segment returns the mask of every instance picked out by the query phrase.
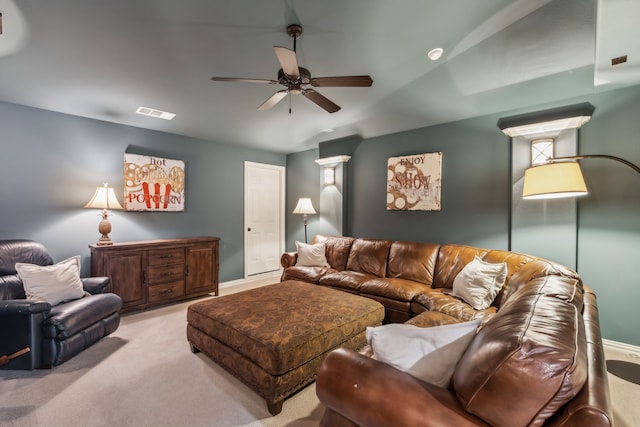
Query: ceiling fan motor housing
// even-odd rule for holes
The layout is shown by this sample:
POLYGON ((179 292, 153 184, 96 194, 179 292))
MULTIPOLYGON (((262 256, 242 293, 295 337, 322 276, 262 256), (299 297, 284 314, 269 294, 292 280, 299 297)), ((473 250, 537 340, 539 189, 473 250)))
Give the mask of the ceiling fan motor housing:
POLYGON ((279 68, 278 75, 278 83, 287 86, 294 84, 308 85, 311 81, 311 75, 309 70, 303 67, 299 67, 299 77, 297 78, 285 74, 283 70, 279 68))

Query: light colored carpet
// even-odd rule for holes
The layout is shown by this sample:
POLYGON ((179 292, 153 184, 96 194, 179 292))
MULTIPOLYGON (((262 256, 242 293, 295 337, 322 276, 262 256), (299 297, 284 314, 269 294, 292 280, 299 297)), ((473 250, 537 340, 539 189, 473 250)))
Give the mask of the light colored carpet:
MULTIPOLYGON (((263 399, 201 353, 192 355, 185 337, 187 306, 195 301, 191 301, 136 313, 124 315, 117 331, 67 362, 51 370, 19 371, 0 371, 0 426, 14 427, 33 426, 71 427, 78 426, 143 426, 288 427, 317 426, 324 410, 317 398, 313 384, 285 401, 282 413, 274 418, 269 414, 263 399)), ((640 419, 640 355, 623 349, 606 348, 610 387, 616 427, 637 426, 640 419)), ((255 283, 248 286, 235 286, 221 290, 222 295, 254 287, 255 283)))
POLYGON ((615 424, 616 427, 635 427, 640 425, 640 406, 638 403, 640 400, 640 354, 634 348, 630 349, 607 346, 605 342, 605 352, 609 386, 615 424))
POLYGON ((316 397, 314 384, 286 400, 281 413, 275 417, 270 416, 263 399, 201 353, 191 353, 186 337, 186 309, 191 301, 123 316, 119 330, 67 362, 50 370, 20 371, 0 371, 0 425, 9 427, 36 426, 65 426, 211 426, 220 427, 245 426, 250 427, 317 426, 324 410, 316 397))

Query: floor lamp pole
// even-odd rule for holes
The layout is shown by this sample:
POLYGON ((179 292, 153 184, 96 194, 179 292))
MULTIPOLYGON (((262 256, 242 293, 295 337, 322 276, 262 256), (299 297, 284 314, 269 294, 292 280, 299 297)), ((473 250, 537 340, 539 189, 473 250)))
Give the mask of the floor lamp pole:
POLYGON ((303 217, 304 228, 305 236, 305 243, 308 243, 307 238, 307 214, 304 214, 303 217))

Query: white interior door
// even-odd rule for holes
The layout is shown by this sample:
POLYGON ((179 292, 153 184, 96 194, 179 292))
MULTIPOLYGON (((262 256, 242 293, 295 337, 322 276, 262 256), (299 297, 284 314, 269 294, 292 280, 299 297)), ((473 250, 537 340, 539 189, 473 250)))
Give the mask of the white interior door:
POLYGON ((280 266, 279 260, 284 248, 284 207, 285 167, 249 162, 245 162, 245 277, 278 270, 280 266))

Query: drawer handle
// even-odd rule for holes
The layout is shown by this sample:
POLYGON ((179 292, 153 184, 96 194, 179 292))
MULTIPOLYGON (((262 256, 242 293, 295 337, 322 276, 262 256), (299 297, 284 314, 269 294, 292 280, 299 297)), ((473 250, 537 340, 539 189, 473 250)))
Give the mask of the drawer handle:
POLYGON ((173 257, 173 255, 169 255, 171 254, 167 255, 163 255, 159 256, 159 258, 164 259, 168 259, 173 257))
POLYGON ((168 290, 163 290, 159 292, 162 295, 170 294, 174 291, 171 289, 166 289, 168 290))
POLYGON ((171 276, 175 273, 171 272, 163 272, 165 273, 161 273, 160 276, 164 277, 169 276, 171 276))

